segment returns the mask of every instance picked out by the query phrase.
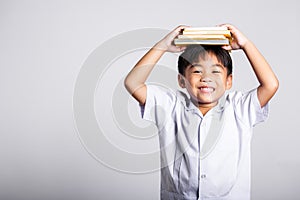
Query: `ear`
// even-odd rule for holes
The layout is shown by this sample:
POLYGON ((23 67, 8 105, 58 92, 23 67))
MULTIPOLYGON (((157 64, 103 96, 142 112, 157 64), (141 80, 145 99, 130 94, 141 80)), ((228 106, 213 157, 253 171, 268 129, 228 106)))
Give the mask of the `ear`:
POLYGON ((232 75, 231 73, 228 77, 227 75, 226 82, 226 90, 229 90, 232 86, 232 75))
POLYGON ((179 74, 178 75, 178 83, 181 88, 185 88, 185 79, 183 75, 179 74))

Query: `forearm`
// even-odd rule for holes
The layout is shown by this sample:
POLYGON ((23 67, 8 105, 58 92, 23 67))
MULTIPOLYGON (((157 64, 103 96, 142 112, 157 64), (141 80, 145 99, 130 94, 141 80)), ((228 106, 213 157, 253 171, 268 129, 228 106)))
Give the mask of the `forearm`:
POLYGON ((253 69, 260 84, 259 88, 258 89, 258 97, 262 106, 263 106, 270 100, 277 90, 279 84, 277 79, 269 64, 263 56, 251 41, 247 41, 247 42, 243 47, 243 49, 253 69))
POLYGON ((145 82, 150 74, 154 67, 165 52, 166 51, 162 49, 157 47, 157 45, 156 45, 150 49, 138 62, 129 73, 126 78, 124 83, 127 90, 132 94, 137 90, 145 85, 145 82))
POLYGON ((159 44, 157 44, 149 50, 138 62, 129 73, 125 79, 124 83, 127 90, 141 105, 144 105, 146 101, 147 93, 147 88, 145 84, 146 81, 154 67, 162 56, 166 51, 165 49, 159 47, 159 44))

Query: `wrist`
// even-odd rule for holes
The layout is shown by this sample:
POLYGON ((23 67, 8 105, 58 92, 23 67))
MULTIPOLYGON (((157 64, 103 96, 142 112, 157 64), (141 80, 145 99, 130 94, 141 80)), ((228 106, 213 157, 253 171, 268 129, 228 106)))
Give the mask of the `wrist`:
POLYGON ((164 52, 167 52, 168 51, 168 47, 167 46, 163 41, 160 41, 156 43, 153 47, 153 49, 164 52))
POLYGON ((247 40, 244 41, 240 46, 242 50, 244 50, 253 43, 251 41, 247 39, 247 40))

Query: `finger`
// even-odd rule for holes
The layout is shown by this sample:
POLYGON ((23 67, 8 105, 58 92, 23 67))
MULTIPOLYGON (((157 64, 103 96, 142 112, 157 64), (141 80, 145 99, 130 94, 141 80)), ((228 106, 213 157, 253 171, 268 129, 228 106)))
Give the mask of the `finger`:
POLYGON ((233 25, 228 23, 224 23, 224 24, 217 25, 223 27, 227 27, 227 29, 231 31, 232 29, 233 31, 234 27, 233 25))
POLYGON ((182 28, 179 26, 175 28, 170 34, 171 37, 174 38, 179 35, 181 31, 183 28, 182 28))
POLYGON ((177 29, 176 27, 174 31, 178 33, 179 33, 184 29, 190 27, 190 26, 185 25, 181 25, 177 27, 177 29))
POLYGON ((233 27, 233 25, 229 23, 222 23, 224 24, 219 24, 219 26, 233 27))
POLYGON ((175 29, 180 29, 181 30, 182 29, 191 27, 192 26, 184 25, 180 25, 175 29))
POLYGON ((227 24, 218 24, 215 26, 222 27, 226 25, 227 24))
POLYGON ((180 51, 184 51, 187 47, 186 46, 182 46, 181 48, 180 46, 180 51))
POLYGON ((230 45, 223 45, 222 48, 229 51, 232 50, 232 46, 230 45))
POLYGON ((175 49, 174 47, 173 52, 181 52, 185 50, 186 48, 186 46, 182 46, 178 47, 180 46, 175 46, 175 49))
POLYGON ((172 31, 171 36, 173 39, 178 36, 181 32, 181 30, 186 28, 191 26, 181 25, 177 27, 172 31))
POLYGON ((219 24, 216 26, 223 27, 227 27, 227 24, 225 23, 221 24, 219 24))

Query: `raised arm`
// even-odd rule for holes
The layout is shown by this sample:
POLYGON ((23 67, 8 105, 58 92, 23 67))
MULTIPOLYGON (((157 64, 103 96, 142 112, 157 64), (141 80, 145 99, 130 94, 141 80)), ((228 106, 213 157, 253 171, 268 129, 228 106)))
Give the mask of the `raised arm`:
POLYGON ((125 79, 124 83, 126 88, 131 95, 142 105, 144 105, 146 100, 147 89, 145 83, 145 82, 156 64, 165 52, 179 52, 184 50, 184 47, 177 47, 173 45, 173 41, 180 32, 182 28, 183 29, 187 26, 178 26, 150 49, 138 62, 129 73, 125 79))
POLYGON ((268 102, 273 96, 276 92, 279 86, 279 82, 276 76, 267 62, 263 56, 251 41, 244 36, 237 28, 229 24, 224 24, 221 26, 226 26, 231 32, 233 40, 230 46, 222 47, 228 50, 242 49, 246 55, 251 65, 260 84, 257 90, 259 100, 261 107, 265 106, 268 102))

